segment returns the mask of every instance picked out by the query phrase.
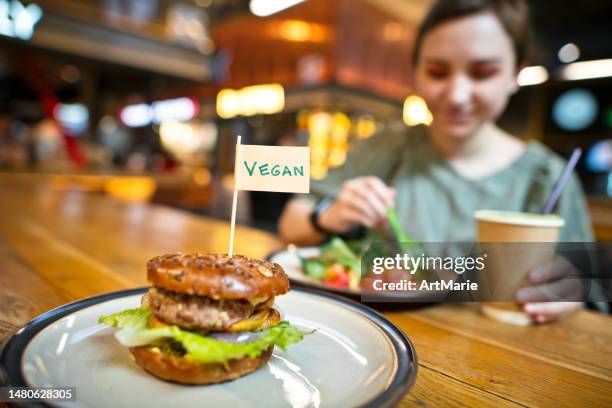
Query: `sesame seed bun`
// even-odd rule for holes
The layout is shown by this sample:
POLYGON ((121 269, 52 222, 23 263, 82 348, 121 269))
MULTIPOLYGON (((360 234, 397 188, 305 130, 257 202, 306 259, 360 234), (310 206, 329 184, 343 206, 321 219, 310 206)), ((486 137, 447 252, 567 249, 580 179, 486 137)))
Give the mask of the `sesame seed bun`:
POLYGON ((240 255, 231 256, 216 254, 178 254, 160 255, 152 259, 147 264, 147 271, 148 279, 154 286, 178 293, 211 297, 215 299, 240 299, 262 297, 271 297, 284 294, 289 290, 289 279, 280 265, 263 260, 259 260, 240 255))

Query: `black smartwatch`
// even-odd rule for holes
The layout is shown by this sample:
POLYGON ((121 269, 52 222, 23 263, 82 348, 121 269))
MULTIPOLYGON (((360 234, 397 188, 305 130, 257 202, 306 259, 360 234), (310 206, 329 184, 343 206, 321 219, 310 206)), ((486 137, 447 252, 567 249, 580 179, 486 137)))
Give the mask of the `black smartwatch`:
POLYGON ((315 206, 312 211, 310 215, 310 221, 312 226, 319 232, 327 235, 331 234, 331 232, 322 227, 319 222, 320 215, 326 210, 334 203, 334 199, 330 197, 326 197, 319 201, 315 206))

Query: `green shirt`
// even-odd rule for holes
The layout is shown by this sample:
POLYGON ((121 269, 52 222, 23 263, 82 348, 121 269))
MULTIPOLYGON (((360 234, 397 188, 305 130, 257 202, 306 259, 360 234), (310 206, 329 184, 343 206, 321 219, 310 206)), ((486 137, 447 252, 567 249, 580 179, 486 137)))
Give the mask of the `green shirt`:
MULTIPOLYGON (((366 140, 354 142, 344 165, 331 171, 323 181, 312 180, 310 200, 337 195, 343 181, 360 176, 375 175, 397 190, 396 207, 399 219, 406 233, 423 242, 473 242, 476 238, 476 224, 473 217, 475 211, 481 209, 519 211, 539 213, 566 163, 561 158, 539 142, 528 142, 524 153, 505 168, 491 175, 475 180, 467 179, 455 171, 430 141, 425 126, 419 126, 402 133, 382 133, 366 140)), ((594 239, 584 194, 578 179, 574 173, 565 189, 556 208, 556 213, 566 221, 559 238, 563 242, 589 242, 594 239)))

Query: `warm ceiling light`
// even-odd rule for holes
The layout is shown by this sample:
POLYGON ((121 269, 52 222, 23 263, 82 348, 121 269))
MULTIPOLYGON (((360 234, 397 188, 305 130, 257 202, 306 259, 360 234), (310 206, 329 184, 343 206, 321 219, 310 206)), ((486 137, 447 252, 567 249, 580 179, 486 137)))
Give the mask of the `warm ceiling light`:
POLYGON ((284 108, 284 88, 279 84, 265 84, 263 85, 256 85, 243 88, 240 91, 241 114, 245 116, 251 116, 257 114, 271 114, 281 112, 284 108))
POLYGON ((251 0, 250 5, 250 9, 253 14, 257 16, 263 17, 268 16, 293 6, 306 0, 251 0))
POLYGON ((541 84, 547 81, 549 77, 549 74, 546 68, 542 66, 531 66, 524 68, 519 72, 517 81, 520 86, 528 86, 541 84))
POLYGON ((317 112, 309 115, 308 126, 308 130, 311 135, 325 135, 325 141, 327 141, 327 133, 331 127, 331 121, 332 119, 330 114, 326 112, 317 112))
POLYGON ((281 23, 279 27, 279 35, 283 38, 290 41, 302 42, 310 40, 312 36, 312 30, 310 24, 303 21, 295 20, 288 20, 281 23))
POLYGON ((596 60, 571 63, 564 67, 561 73, 562 79, 569 80, 580 80, 600 78, 608 77, 612 76, 612 59, 604 59, 600 60, 596 60))
POLYGON ((356 120, 355 129, 355 133, 358 139, 366 139, 372 136, 376 131, 377 126, 374 117, 371 115, 367 114, 361 116, 356 120))
POLYGON ((218 93, 216 106, 217 114, 222 118, 226 119, 234 117, 240 115, 241 111, 240 93, 236 90, 228 89, 223 89, 218 93))
POLYGON ((308 22, 301 20, 283 20, 276 24, 270 26, 270 35, 274 37, 287 41, 300 42, 324 42, 329 41, 331 35, 329 27, 325 25, 316 23, 308 22))
POLYGON ((284 109, 284 88, 279 84, 267 84, 250 86, 238 90, 224 89, 218 93, 216 107, 217 113, 221 118, 228 119, 239 115, 246 116, 251 116, 257 114, 271 114, 279 112, 284 109))

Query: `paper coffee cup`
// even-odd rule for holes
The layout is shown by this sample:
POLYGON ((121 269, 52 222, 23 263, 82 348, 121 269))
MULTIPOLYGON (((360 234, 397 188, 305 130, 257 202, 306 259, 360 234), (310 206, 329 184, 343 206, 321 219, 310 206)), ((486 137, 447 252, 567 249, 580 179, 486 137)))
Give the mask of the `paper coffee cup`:
MULTIPOLYGON (((513 299, 518 289, 526 284, 529 271, 552 260, 554 256, 556 243, 558 239, 560 230, 564 224, 564 220, 556 215, 545 215, 517 212, 482 210, 474 213, 478 228, 478 240, 482 243, 541 243, 533 246, 497 245, 488 246, 486 267, 480 280, 482 284, 480 290, 484 297, 488 299, 513 299)), ((516 325, 527 325, 532 323, 531 319, 516 302, 500 302, 481 302, 481 309, 484 314, 497 320, 516 325)))

